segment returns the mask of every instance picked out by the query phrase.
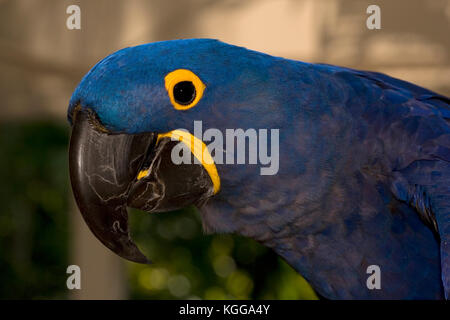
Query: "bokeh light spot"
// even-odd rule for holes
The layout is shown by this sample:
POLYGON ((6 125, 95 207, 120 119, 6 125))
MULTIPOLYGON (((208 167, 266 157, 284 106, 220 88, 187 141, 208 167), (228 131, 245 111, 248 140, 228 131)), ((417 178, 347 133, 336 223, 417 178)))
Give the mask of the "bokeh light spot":
POLYGON ((217 257, 216 257, 213 262, 213 266, 216 273, 218 275, 221 277, 226 277, 235 271, 236 267, 236 265, 234 259, 227 255, 221 255, 217 257))
POLYGON ((191 286, 190 282, 185 276, 181 275, 176 275, 171 277, 170 277, 167 284, 168 284, 168 288, 170 292, 173 296, 178 297, 178 298, 186 296, 190 291, 191 286))

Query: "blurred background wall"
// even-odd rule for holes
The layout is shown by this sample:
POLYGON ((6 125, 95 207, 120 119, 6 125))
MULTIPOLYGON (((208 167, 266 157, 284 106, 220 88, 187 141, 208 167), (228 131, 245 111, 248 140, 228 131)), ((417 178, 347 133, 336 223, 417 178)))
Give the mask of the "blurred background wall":
POLYGON ((0 298, 270 298, 316 298, 302 278, 270 251, 249 240, 231 236, 202 236, 198 215, 192 208, 165 216, 144 216, 136 213, 133 230, 141 246, 158 264, 149 267, 125 263, 100 245, 89 233, 74 206, 68 181, 67 162, 67 146, 69 130, 66 120, 66 109, 71 93, 83 75, 101 58, 121 48, 149 42, 179 38, 208 37, 276 55, 311 62, 321 62, 378 71, 418 84, 446 95, 450 95, 450 0, 397 0, 393 1, 339 0, 199 0, 177 1, 155 0, 0 0, 0 93, 2 104, 0 108, 0 198, 2 205, 0 212, 0 298), (80 265, 82 272, 82 289, 69 292, 65 285, 66 277, 65 270, 70 263, 80 265), (81 30, 67 30, 66 25, 66 7, 73 4, 81 7, 81 30), (372 3, 381 7, 381 30, 366 29, 367 8, 372 3), (180 219, 192 229, 180 228, 180 219))

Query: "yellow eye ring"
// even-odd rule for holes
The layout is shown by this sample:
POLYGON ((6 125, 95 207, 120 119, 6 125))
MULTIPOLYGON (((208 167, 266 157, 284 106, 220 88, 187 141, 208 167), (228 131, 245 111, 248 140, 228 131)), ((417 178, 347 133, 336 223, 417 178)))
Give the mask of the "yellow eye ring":
POLYGON ((165 87, 168 93, 171 102, 174 108, 178 110, 186 110, 195 106, 202 97, 204 90, 206 87, 199 77, 189 70, 185 69, 178 69, 168 73, 165 77, 165 87))

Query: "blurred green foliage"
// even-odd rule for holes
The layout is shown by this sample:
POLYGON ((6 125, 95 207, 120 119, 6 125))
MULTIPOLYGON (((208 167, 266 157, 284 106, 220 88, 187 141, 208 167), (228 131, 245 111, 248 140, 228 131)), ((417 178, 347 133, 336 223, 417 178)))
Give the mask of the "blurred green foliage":
POLYGON ((5 123, 0 126, 0 253, 0 298, 14 299, 19 298, 27 299, 36 298, 65 298, 67 293, 65 286, 68 250, 68 182, 67 159, 68 128, 50 123, 36 123, 5 123))
POLYGON ((193 206, 186 209, 170 213, 148 214, 136 211, 130 213, 133 236, 141 248, 155 263, 148 265, 129 263, 129 276, 132 287, 131 297, 137 299, 305 299, 318 299, 307 282, 271 250, 252 240, 234 235, 205 235, 202 231, 199 213, 193 206))
MULTIPOLYGON (((45 122, 2 124, 0 128, 0 226, 0 299, 10 299, 67 298, 66 280, 69 251, 69 184, 67 155, 69 126, 45 122)), ((133 235, 141 247, 155 263, 151 265, 128 264, 130 299, 176 299, 180 298, 199 299, 313 299, 317 297, 305 280, 273 252, 252 240, 232 235, 203 235, 199 214, 194 207, 182 211, 160 214, 148 214, 136 211, 130 213, 133 235)))

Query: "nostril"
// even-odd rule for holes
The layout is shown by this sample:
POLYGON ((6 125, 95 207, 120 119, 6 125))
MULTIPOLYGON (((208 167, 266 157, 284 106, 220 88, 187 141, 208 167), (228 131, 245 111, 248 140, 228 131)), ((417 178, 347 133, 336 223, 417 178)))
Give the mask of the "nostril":
POLYGON ((94 129, 100 132, 105 133, 111 134, 111 132, 103 125, 98 117, 98 116, 93 110, 89 109, 85 109, 88 115, 90 124, 94 127, 94 129))
POLYGON ((84 107, 82 107, 80 103, 77 103, 74 107, 70 108, 68 114, 68 119, 72 127, 74 123, 75 123, 77 115, 81 112, 85 113, 87 116, 89 122, 93 127, 96 131, 104 133, 112 134, 101 122, 97 115, 92 109, 84 107))

